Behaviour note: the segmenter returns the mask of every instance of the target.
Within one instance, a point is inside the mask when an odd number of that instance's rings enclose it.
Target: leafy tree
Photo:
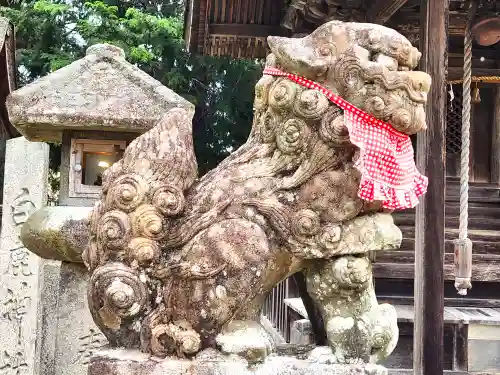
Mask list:
[[[0,15],[7,17],[16,25],[17,55],[20,85],[26,84],[83,57],[86,49],[93,44],[107,42],[123,48],[129,62],[136,64],[146,72],[196,105],[193,129],[195,144],[201,174],[216,166],[227,154],[245,141],[250,129],[252,116],[253,86],[261,73],[262,65],[259,61],[239,60],[204,56],[188,53],[183,40],[183,5],[181,1],[141,0],[70,1],[60,0],[27,0],[9,7],[0,7]],[[58,150],[53,147],[54,167],[58,164]]]

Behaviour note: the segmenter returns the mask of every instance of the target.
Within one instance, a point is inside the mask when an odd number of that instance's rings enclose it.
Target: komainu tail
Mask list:
[[[156,126],[149,131],[135,139],[127,148],[124,154],[123,159],[107,170],[103,178],[103,190],[107,190],[108,186],[115,184],[116,178],[129,173],[139,175],[151,184],[167,184],[183,191],[189,188],[197,178],[197,164],[193,146],[192,133],[192,112],[185,109],[177,108],[168,112]]]
[[[90,270],[108,261],[118,261],[133,265],[135,261],[141,264],[155,262],[160,256],[159,242],[167,237],[174,221],[183,214],[185,203],[184,192],[197,180],[197,167],[192,138],[192,111],[180,108],[176,108],[168,112],[154,128],[134,140],[126,149],[122,159],[110,167],[103,175],[103,188],[101,197],[94,207],[90,220],[90,232],[91,236],[90,247],[84,254],[84,260]]]
[[[140,269],[152,270],[163,261],[165,249],[161,247],[160,242],[172,235],[174,223],[185,214],[185,192],[197,179],[197,165],[194,153],[191,129],[192,111],[178,108],[169,111],[155,127],[132,142],[127,148],[122,159],[107,170],[103,178],[103,191],[100,199],[95,205],[89,219],[90,239],[88,248],[83,252],[83,259],[91,273],[88,291],[88,302],[94,320],[112,345],[123,347],[140,347],[139,330],[132,330],[128,327],[140,327],[143,319],[152,311],[155,297],[161,293],[148,276],[140,273]]]

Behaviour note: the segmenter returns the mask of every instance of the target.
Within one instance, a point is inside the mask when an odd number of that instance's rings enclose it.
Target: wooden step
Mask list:
[[[500,205],[494,204],[475,203],[471,203],[469,206],[469,217],[482,217],[494,219],[500,219]],[[445,209],[445,215],[448,217],[452,217],[456,218],[460,217],[460,206],[459,202],[447,202]],[[405,219],[409,218],[413,218],[415,221],[415,209],[409,209],[407,210],[394,212],[392,215],[396,221],[401,217]]]
[[[500,242],[500,229],[493,230],[475,229],[469,229],[468,234],[469,238],[474,242],[478,241],[491,242]],[[403,238],[415,239],[415,228],[412,224],[411,226],[399,226],[403,234]],[[449,240],[453,240],[458,238],[459,233],[458,228],[445,228],[445,238]]]
[[[444,311],[444,320],[445,324],[477,324],[500,325],[500,310],[491,308],[476,308],[454,307],[445,306]],[[413,323],[415,314],[413,305],[394,305],[397,312],[398,320],[400,322],[409,322]]]
[[[495,218],[500,218],[500,204],[481,203],[475,202],[470,202],[468,208],[469,216],[481,216]],[[445,213],[446,216],[451,216],[460,217],[460,206],[459,202],[452,202],[446,202]],[[397,211],[393,213],[393,217],[397,218],[399,216],[410,216],[415,217],[415,208],[402,211]]]
[[[447,324],[477,324],[500,325],[500,309],[490,308],[484,308],[452,307],[446,306],[444,309],[444,322]],[[405,322],[413,323],[415,314],[413,305],[394,305],[398,318],[398,322]],[[308,319],[307,312],[301,298],[289,298],[284,300],[284,304],[289,308],[293,310],[303,318]]]
[[[494,204],[500,204],[500,196],[495,195],[490,197],[491,196],[487,196],[479,195],[477,196],[469,196],[469,203],[473,203]],[[459,195],[447,195],[446,198],[446,202],[458,202],[461,200],[460,199]]]
[[[488,194],[492,196],[500,196],[500,189],[497,185],[488,183],[487,184],[483,183],[469,183],[469,195]],[[451,193],[459,195],[460,191],[460,183],[448,183],[446,187],[446,193]]]
[[[494,204],[488,204],[478,203],[474,202],[469,204],[468,210],[469,212],[469,216],[475,217],[479,216],[482,217],[486,217],[500,219],[500,205]],[[449,216],[460,217],[460,206],[459,202],[448,202],[445,208],[445,215]]]
[[[477,241],[473,241],[473,252],[476,254],[489,254],[496,255],[500,256],[500,241],[479,241],[475,240]],[[405,251],[414,251],[415,247],[415,238],[403,238],[400,250]],[[458,235],[457,235],[452,239],[446,239],[445,246],[445,253],[454,253],[454,242]]]
[[[403,251],[383,251],[377,252],[373,267],[375,278],[414,279],[415,259],[415,255],[413,251]],[[473,280],[487,282],[498,282],[500,279],[500,256],[488,254],[473,254],[473,259],[472,276]],[[444,271],[445,280],[453,281],[455,277],[454,254],[445,254]]]
[[[500,197],[500,187],[495,184],[487,183],[469,183],[469,196],[474,197],[480,197],[478,196],[487,197],[491,197],[493,198]],[[446,196],[460,196],[460,182],[452,182],[448,181],[446,185]]]
[[[468,226],[472,229],[495,230],[500,231],[500,218],[491,218],[477,215],[479,216],[469,216],[468,222]],[[399,214],[394,216],[394,220],[397,226],[415,226],[415,216],[408,214]],[[447,216],[445,219],[445,224],[446,228],[451,228],[451,229],[459,227],[459,216]]]

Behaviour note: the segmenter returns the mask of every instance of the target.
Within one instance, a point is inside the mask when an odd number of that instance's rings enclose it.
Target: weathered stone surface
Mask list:
[[[60,272],[61,278],[59,290],[57,294],[59,298],[57,309],[57,330],[54,375],[86,375],[90,359],[96,350],[107,344],[107,340],[94,323],[90,314],[86,296],[89,274],[83,265],[67,263],[62,263]]]
[[[43,258],[52,259],[69,262],[83,263],[81,255],[83,251],[88,244],[88,234],[87,225],[85,220],[91,211],[90,207],[47,206],[46,206],[33,213],[22,227],[21,232],[21,241],[32,252]]]
[[[58,325],[56,312],[58,307],[60,274],[61,262],[57,261],[50,261],[42,260],[42,265],[40,275],[39,299],[41,300],[40,323],[38,331],[38,341],[40,344],[40,369],[38,374],[42,375],[53,375],[55,370],[56,360],[55,362],[56,342],[56,338],[58,330]]]
[[[387,370],[381,366],[373,365],[349,365],[327,364],[320,363],[288,357],[270,356],[264,363],[251,366],[243,358],[236,356],[224,356],[215,351],[209,350],[199,353],[196,359],[190,360],[182,360],[174,358],[168,358],[164,360],[155,359],[135,351],[111,350],[97,353],[91,361],[88,375],[372,375],[387,375]]]
[[[4,375],[39,374],[41,365],[41,343],[42,333],[41,326],[44,321],[43,308],[40,292],[44,289],[43,270],[43,261],[24,247],[19,238],[22,225],[32,213],[45,204],[47,196],[46,188],[48,172],[49,148],[47,144],[30,142],[22,137],[12,139],[7,142],[5,170],[2,223],[0,250],[0,330],[2,337],[0,356],[0,369]],[[48,360],[50,361],[51,354],[47,353]]]
[[[89,289],[90,308],[95,321],[113,346],[133,347],[163,357],[170,354],[185,355],[204,348],[217,347],[232,321],[257,321],[262,301],[279,281],[311,265],[306,259],[317,260],[348,255],[362,258],[370,251],[398,248],[402,236],[389,214],[378,213],[379,205],[366,206],[358,196],[360,175],[354,164],[356,153],[345,127],[342,111],[316,91],[307,89],[287,79],[264,75],[256,85],[255,114],[252,132],[246,144],[198,181],[191,137],[191,114],[181,109],[170,112],[154,129],[140,136],[126,149],[123,159],[104,173],[102,198],[94,208],[90,222],[90,245],[83,257],[92,274]],[[370,50],[389,53],[393,63],[404,68],[414,49],[404,50],[410,43],[398,34],[393,47],[385,49],[377,43],[389,43],[391,38],[366,39],[371,25],[361,26],[332,22],[305,39],[270,38],[272,52],[266,64],[306,76],[325,85],[368,112],[385,120],[390,119],[401,132],[413,133],[425,128],[424,104],[429,76],[389,70],[384,60],[370,61]],[[266,339],[255,342],[255,333],[242,324],[231,333],[245,343],[255,343],[249,351],[266,355]],[[339,362],[376,359],[363,354],[376,346],[371,339],[367,345],[360,343],[359,357],[335,352]],[[223,345],[226,352],[241,353],[241,345]],[[381,113],[382,105],[371,105],[373,100],[388,104]],[[318,278],[327,280],[331,275],[316,273]],[[373,26],[374,35],[386,29]],[[357,82],[352,79],[351,70],[356,72]],[[317,299],[318,305],[329,302]]]
[[[371,264],[367,257],[343,256],[330,261],[318,262],[307,271],[307,290],[320,309],[324,320],[328,340],[334,351],[334,356],[337,362],[343,363],[360,359],[366,362],[375,363],[385,359],[395,349],[399,333],[395,308],[387,304],[379,305],[376,298]]]
[[[135,66],[126,61],[123,50],[108,44],[99,44],[88,48],[86,57],[70,64],[12,93],[6,101],[10,119],[17,129],[30,140],[45,141],[60,141],[63,129],[81,130],[124,131],[141,133],[153,127],[168,110],[177,107],[193,110],[193,105]]]
[[[382,201],[363,202],[359,195],[361,176],[356,164],[366,156],[352,144],[343,111],[318,91],[307,88],[288,79],[265,74],[256,85],[253,127],[247,143],[199,180],[192,139],[192,108],[172,108],[153,128],[130,143],[121,160],[106,171],[103,177],[103,193],[93,209],[89,221],[89,243],[81,257],[91,273],[88,296],[92,317],[112,346],[134,349],[160,357],[189,357],[208,348],[217,348],[228,354],[245,355],[251,362],[264,361],[270,351],[268,341],[257,324],[262,303],[274,286],[296,272],[307,271],[311,292],[327,323],[330,343],[337,350],[326,355],[327,361],[345,365],[321,364],[324,354],[306,369],[304,362],[290,364],[300,374],[312,371],[310,366],[319,366],[316,373],[345,374],[364,373],[369,366],[362,365],[357,369],[353,363],[374,362],[389,354],[397,337],[391,310],[378,305],[373,293],[370,264],[366,257],[369,252],[397,248],[401,241],[401,233],[388,213],[382,213]],[[424,106],[431,79],[426,73],[409,72],[418,62],[419,53],[404,37],[393,31],[377,25],[329,22],[304,39],[270,37],[271,52],[266,65],[316,81],[374,117],[389,123],[400,132],[411,135],[426,128]],[[185,361],[149,361],[145,368],[131,369],[120,360],[117,368],[106,368],[112,360],[91,363],[91,374],[144,371],[150,366],[159,373],[170,374],[169,366],[174,366],[176,373],[193,362]],[[271,358],[248,372],[261,374],[287,374],[282,359]],[[224,360],[216,357],[212,370],[224,365]],[[371,181],[382,189],[389,188],[378,181]],[[391,190],[400,197],[408,192]],[[239,373],[231,362],[232,373]]]
[[[274,349],[274,344],[270,336],[258,322],[246,321],[231,321],[217,337],[216,342],[222,353],[235,354],[245,358],[250,363],[262,362]]]

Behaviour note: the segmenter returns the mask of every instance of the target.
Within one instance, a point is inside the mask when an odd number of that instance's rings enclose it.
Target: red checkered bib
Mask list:
[[[378,119],[359,109],[324,87],[317,83],[294,74],[286,73],[274,68],[266,68],[263,74],[275,76],[282,76],[310,89],[318,90],[344,111],[344,120],[352,143],[360,149],[360,155],[355,165],[361,171],[361,180],[358,194],[360,198],[366,201],[383,201],[383,207],[391,210],[412,208],[418,204],[418,198],[427,192],[428,178],[419,173],[414,162],[414,156],[412,144],[409,136],[398,131],[389,124]]]

